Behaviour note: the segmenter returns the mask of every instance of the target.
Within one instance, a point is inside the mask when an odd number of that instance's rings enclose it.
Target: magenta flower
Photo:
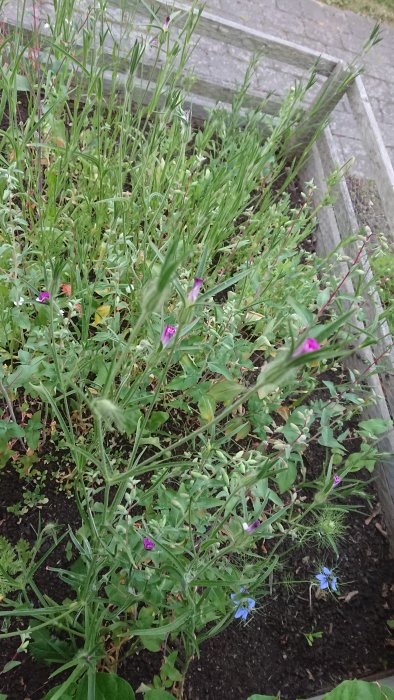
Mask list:
[[[307,338],[299,347],[293,354],[292,357],[296,358],[297,357],[307,353],[319,350],[321,347],[319,343],[313,338]]]
[[[333,479],[333,483],[332,488],[334,488],[340,484],[342,480],[340,476],[338,475],[334,475]]]
[[[243,524],[243,528],[246,533],[250,534],[254,532],[259,526],[261,524],[259,519],[257,519],[249,525],[248,524],[244,522]]]
[[[36,299],[37,302],[41,303],[45,303],[45,302],[50,300],[50,293],[46,291],[41,291]]]
[[[166,347],[176,332],[176,326],[166,325],[165,324],[164,330],[161,335],[161,340],[163,347]]]
[[[200,291],[200,289],[204,281],[200,278],[195,278],[194,280],[194,284],[192,289],[189,293],[187,298],[192,304],[196,301]]]
[[[145,550],[152,550],[154,549],[156,545],[155,544],[150,538],[146,537],[143,540],[143,545]]]

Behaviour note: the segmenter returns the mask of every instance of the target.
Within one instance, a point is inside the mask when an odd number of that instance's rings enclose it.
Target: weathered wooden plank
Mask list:
[[[332,71],[330,75],[323,84],[315,98],[305,112],[300,124],[296,128],[290,142],[288,151],[289,159],[302,154],[307,146],[312,142],[322,125],[327,123],[328,118],[335,107],[342,98],[348,88],[351,81],[355,79],[354,70],[350,68],[341,61],[339,61]]]
[[[253,52],[261,52],[266,56],[281,62],[293,65],[309,70],[315,68],[319,74],[328,76],[338,62],[337,58],[301,46],[292,42],[277,38],[241,24],[206,11],[202,11],[198,24],[197,34]],[[149,16],[146,5],[163,16],[175,11],[199,13],[196,7],[178,0],[151,0],[145,5],[139,0],[128,0],[129,5],[136,6],[141,14],[145,13]],[[110,4],[114,6],[124,5],[125,0],[111,0]]]
[[[372,170],[378,191],[380,195],[387,220],[390,225],[394,220],[394,170],[389,157],[385,146],[365,88],[361,77],[357,77],[348,92],[349,102],[359,126],[363,142],[370,160]],[[391,236],[391,240],[394,244],[394,225]]]
[[[189,76],[186,74],[178,83],[179,87],[183,87],[189,94],[188,101],[195,103],[195,110],[199,109],[197,105],[204,102],[192,98],[199,96],[207,99],[206,106],[211,99],[211,109],[218,103],[231,104],[238,90],[238,86],[225,80],[220,80],[220,76],[209,78],[194,73]],[[244,100],[245,108],[252,108],[261,107],[264,114],[274,115],[278,114],[283,101],[270,93],[258,92],[250,89]],[[138,77],[150,82],[155,83],[161,68],[161,62],[143,60],[137,68],[136,73]],[[119,74],[119,85],[124,84],[124,75],[128,65],[127,52],[119,48],[118,52],[117,67]],[[32,28],[30,20],[25,16],[19,24],[24,31],[27,42],[32,35]],[[51,39],[49,29],[42,28],[40,35],[40,43],[41,49],[45,48]],[[113,56],[110,45],[101,50],[103,58],[108,59],[108,63],[113,63]],[[8,29],[13,29],[13,20],[8,19],[4,26]],[[82,49],[82,44],[75,43],[74,52]],[[209,112],[205,111],[206,117]]]
[[[385,356],[381,363],[382,367],[381,376],[384,381],[384,390],[390,413],[394,418],[394,351],[393,340],[386,320],[381,320],[376,330],[377,341],[373,349],[374,356],[379,358],[384,352]],[[361,231],[345,179],[343,177],[335,189],[336,198],[333,204],[333,208],[340,236],[342,240],[351,235],[356,235]],[[360,264],[365,276],[365,280],[369,286],[364,295],[365,302],[363,308],[367,320],[370,325],[383,314],[383,306],[379,295],[373,282],[373,275],[369,261],[368,248],[361,254]],[[341,165],[335,141],[329,128],[326,128],[318,143],[318,148],[321,159],[325,180],[335,168]],[[346,249],[351,256],[355,255],[357,247],[354,243]]]
[[[379,498],[383,510],[392,548],[394,549],[394,461],[392,455],[394,451],[394,431],[392,427],[388,432],[379,442],[379,449],[383,452],[389,454],[388,458],[383,459],[378,463],[376,471],[377,476],[376,483]],[[364,414],[365,418],[382,418],[388,420],[392,419],[380,378],[376,372],[371,372],[374,368],[375,357],[370,346],[356,351],[345,363],[348,368],[362,374],[374,398],[375,402],[365,409]],[[318,214],[319,225],[316,233],[317,243],[317,251],[319,255],[328,256],[341,242],[341,237],[332,205],[322,207]],[[301,175],[302,181],[309,181],[313,179],[316,186],[314,193],[314,206],[318,205],[327,188],[324,169],[317,144],[312,147],[309,158]],[[336,275],[343,278],[348,270],[348,265],[344,262],[340,262],[335,269]],[[343,286],[343,290],[350,295],[354,293],[353,285],[349,277]],[[362,340],[362,323],[353,318],[351,319],[360,330],[359,340]]]

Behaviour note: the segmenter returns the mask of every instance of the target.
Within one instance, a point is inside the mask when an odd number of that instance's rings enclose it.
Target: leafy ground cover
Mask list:
[[[286,158],[303,99],[313,80],[292,90],[276,118],[242,108],[249,75],[230,112],[215,109],[203,124],[192,123],[180,85],[197,18],[152,18],[146,42],[138,38],[125,57],[114,42],[103,5],[92,8],[82,23],[72,2],[55,5],[46,38],[15,31],[2,35],[1,164],[0,325],[2,417],[0,427],[4,532],[1,542],[1,640],[7,639],[1,689],[9,700],[27,694],[45,700],[63,698],[132,697],[135,690],[154,700],[190,693],[197,698],[192,660],[220,633],[265,615],[293,610],[294,600],[306,598],[311,623],[297,634],[309,650],[319,643],[334,609],[345,615],[351,569],[366,555],[343,550],[349,520],[372,498],[370,482],[379,453],[375,441],[388,427],[385,421],[361,419],[361,411],[371,400],[359,375],[341,370],[341,359],[352,353],[356,343],[371,343],[372,333],[354,338],[355,319],[362,316],[362,278],[352,264],[356,296],[350,299],[336,273],[337,261],[319,261],[306,244],[314,229],[316,212],[311,208],[312,183],[303,183],[296,200],[292,194],[302,161]],[[375,563],[372,544],[366,588],[380,571],[373,605],[380,610],[374,637],[374,666],[391,662],[384,649],[386,609],[379,600],[387,574],[382,547]],[[144,55],[149,53],[156,84],[139,82]],[[361,645],[354,672],[361,668],[367,646]],[[363,593],[360,608],[366,616],[372,601]],[[320,606],[325,629],[314,628]],[[114,77],[123,69],[123,91]],[[361,528],[366,542],[375,529]],[[369,243],[361,230],[358,247]],[[359,627],[360,640],[372,628]],[[143,653],[144,673],[137,673]]]

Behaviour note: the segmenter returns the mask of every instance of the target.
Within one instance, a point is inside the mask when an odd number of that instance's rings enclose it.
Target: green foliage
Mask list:
[[[0,535],[0,596],[2,600],[7,594],[20,588],[22,584],[27,563],[30,557],[30,547],[28,541],[21,540],[14,546],[4,537]]]
[[[394,691],[377,682],[373,683],[369,683],[364,681],[357,680],[355,681],[346,681],[342,683],[335,689],[326,695],[325,695],[323,700],[394,700]]]
[[[342,533],[348,495],[364,495],[356,474],[366,465],[371,471],[379,454],[375,439],[388,425],[366,420],[351,432],[361,443],[358,455],[349,454],[349,423],[370,400],[355,374],[341,376],[336,383],[320,378],[327,369],[339,373],[339,360],[356,344],[350,314],[362,312],[362,297],[344,298],[330,267],[300,247],[316,226],[309,183],[295,205],[285,189],[297,176],[301,162],[286,166],[286,151],[311,81],[292,90],[275,120],[265,115],[262,108],[243,110],[249,73],[230,113],[217,107],[199,128],[189,121],[185,92],[179,87],[198,15],[178,14],[179,34],[149,25],[157,35],[157,47],[137,41],[126,56],[115,45],[110,58],[96,37],[111,34],[102,2],[81,30],[72,0],[57,4],[48,53],[39,70],[21,47],[27,39],[20,29],[11,34],[1,50],[13,53],[6,63],[15,67],[14,77],[5,74],[1,106],[8,106],[9,123],[0,133],[0,308],[1,390],[9,414],[0,427],[2,465],[14,458],[18,473],[30,472],[40,445],[50,445],[71,468],[70,482],[80,518],[58,533],[55,527],[40,528],[25,572],[23,545],[13,551],[4,540],[4,581],[16,594],[3,602],[2,618],[17,618],[16,628],[0,635],[20,635],[24,646],[37,658],[70,673],[66,680],[45,698],[134,697],[130,688],[114,674],[95,674],[97,668],[114,672],[119,660],[145,648],[164,655],[161,671],[144,690],[148,698],[166,697],[204,641],[234,621],[234,598],[243,588],[257,600],[269,592],[271,575],[280,564],[286,537],[296,547],[313,538],[320,556],[322,542],[334,548]],[[54,601],[42,591],[37,572],[45,565],[67,586],[67,598]],[[139,74],[146,74],[145,51],[154,51],[157,83],[147,104],[140,102]],[[24,119],[17,118],[15,75],[26,75],[31,85]],[[325,455],[315,473],[309,473],[305,451],[319,441]],[[103,64],[112,76],[126,70],[123,93],[114,77],[105,96]],[[17,510],[43,502],[39,484]],[[299,352],[307,338],[313,338],[322,348],[309,353]],[[57,567],[50,567],[49,556],[67,539]],[[198,298],[190,298],[195,278],[204,280]],[[166,326],[177,328],[168,343],[160,341]],[[269,540],[269,552],[264,556],[258,544]],[[343,479],[334,489],[334,473]],[[248,524],[258,521],[258,527],[248,532]]]
[[[131,687],[126,681],[115,674],[111,673],[96,673],[91,676],[85,675],[79,683],[69,685],[67,692],[63,694],[61,690],[62,686],[58,686],[47,693],[42,700],[58,700],[59,697],[63,700],[85,700],[91,697],[95,700],[129,700],[135,700],[135,696]],[[91,695],[91,689],[93,687],[93,694]]]
[[[394,691],[377,682],[372,683],[356,680],[351,681],[345,681],[332,691],[324,695],[322,700],[394,700]],[[257,695],[251,695],[247,700],[278,700],[277,696]]]

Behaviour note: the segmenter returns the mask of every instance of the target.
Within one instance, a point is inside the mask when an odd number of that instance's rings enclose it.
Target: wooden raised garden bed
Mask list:
[[[394,173],[361,77],[355,77],[352,69],[339,59],[274,37],[203,10],[200,16],[197,29],[198,35],[211,41],[219,41],[249,52],[261,52],[265,58],[293,66],[308,72],[314,69],[322,82],[312,103],[306,106],[294,130],[292,155],[300,152],[314,139],[320,119],[327,118],[340,100],[346,95],[357,124],[375,176],[376,185],[387,221],[391,229],[391,242],[394,242]],[[394,354],[393,343],[387,324],[384,320],[378,327],[378,343],[354,354],[347,365],[363,374],[377,402],[367,410],[368,417],[394,418]],[[325,256],[341,246],[341,242],[361,230],[344,176],[337,187],[337,198],[333,204],[320,209],[317,233],[317,251]],[[196,70],[188,100],[194,118],[203,119],[218,102],[229,109],[237,86],[221,78],[218,58],[217,73],[208,79]],[[315,203],[319,202],[327,189],[326,180],[336,167],[342,166],[334,137],[328,125],[314,144],[302,174],[303,181],[314,179],[316,186]],[[175,13],[174,23],[181,23],[185,13],[200,11],[188,4],[176,1],[153,0],[149,5],[135,1],[128,4],[141,20],[140,27],[153,19],[162,24],[169,12]],[[377,487],[388,530],[394,543],[394,458],[389,456],[377,466]],[[33,25],[33,13],[30,3],[15,2],[7,7],[5,20],[12,26],[18,23],[31,33]],[[159,67],[145,64],[135,88],[136,95],[148,100],[152,92],[152,75]],[[365,299],[365,327],[383,311],[378,293],[370,287]],[[394,431],[390,430],[380,441],[381,451],[394,454]],[[271,95],[266,98],[265,110],[273,116],[279,111],[281,100]],[[265,95],[249,89],[246,104],[253,106],[260,104]],[[368,280],[372,277],[367,252],[363,252],[359,261]],[[45,46],[45,28],[46,8],[40,8],[40,30],[42,34],[42,45]],[[343,277],[348,270],[347,262],[338,263],[338,273]],[[346,250],[352,259],[357,252],[357,248],[350,246]],[[125,82],[125,76],[118,74],[119,90]],[[352,293],[352,283],[349,277],[345,282],[348,291]],[[108,87],[113,79],[112,74],[104,75]],[[127,34],[128,40],[141,34],[135,31]],[[381,369],[379,373],[372,372],[377,361]],[[82,13],[87,7],[81,6]]]

